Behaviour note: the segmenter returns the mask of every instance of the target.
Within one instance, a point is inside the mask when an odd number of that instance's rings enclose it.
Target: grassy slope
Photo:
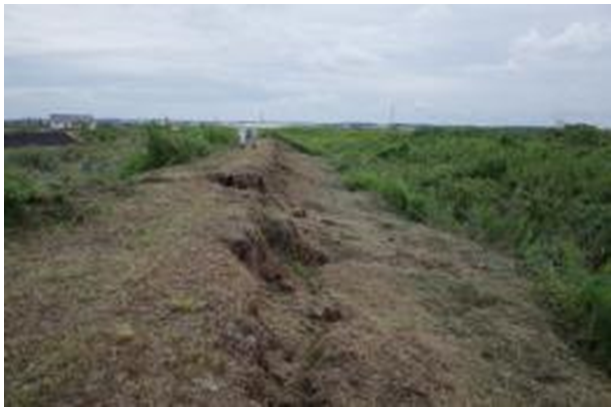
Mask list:
[[[394,208],[413,220],[465,233],[484,242],[512,251],[524,261],[528,272],[533,273],[541,293],[553,308],[575,342],[582,346],[606,368],[610,362],[610,149],[609,133],[588,127],[572,126],[563,130],[539,129],[432,128],[406,133],[390,131],[353,131],[330,128],[288,129],[281,134],[284,139],[305,152],[326,156],[339,170],[349,188],[377,191]]]

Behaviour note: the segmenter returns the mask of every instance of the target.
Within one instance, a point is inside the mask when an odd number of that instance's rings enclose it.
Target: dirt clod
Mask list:
[[[299,208],[292,211],[292,216],[296,218],[306,218],[307,216],[307,211],[304,209],[303,208]]]
[[[307,317],[311,319],[328,323],[332,323],[337,322],[343,319],[343,315],[341,309],[336,306],[322,306],[324,307],[314,306],[316,307],[311,307],[307,313]]]
[[[226,187],[242,190],[254,190],[261,193],[265,193],[267,191],[264,179],[262,175],[255,173],[244,172],[242,173],[215,173],[210,175],[209,179],[214,182]]]

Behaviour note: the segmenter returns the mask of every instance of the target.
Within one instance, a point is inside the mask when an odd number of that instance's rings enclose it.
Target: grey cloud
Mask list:
[[[52,111],[89,111],[99,116],[167,116],[190,118],[252,118],[261,110],[271,119],[340,120],[386,120],[389,104],[396,104],[397,120],[484,123],[551,123],[556,120],[587,121],[610,125],[610,6],[64,6],[10,6],[5,6],[5,117],[45,116]]]

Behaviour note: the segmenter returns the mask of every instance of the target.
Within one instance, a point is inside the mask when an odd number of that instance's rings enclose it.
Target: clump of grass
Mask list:
[[[132,325],[123,321],[122,323],[118,323],[114,325],[113,330],[113,336],[116,342],[120,344],[124,344],[133,341],[136,337],[136,332]]]
[[[169,304],[171,311],[178,313],[192,313],[196,311],[199,307],[199,305],[193,297],[185,295],[180,296],[175,296],[170,299]]]

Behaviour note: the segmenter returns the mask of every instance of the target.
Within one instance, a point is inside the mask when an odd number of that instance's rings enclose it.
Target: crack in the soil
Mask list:
[[[328,262],[326,254],[307,241],[291,219],[272,217],[263,212],[258,216],[254,218],[254,226],[244,231],[241,236],[226,240],[231,251],[246,267],[273,288],[281,291],[288,292],[294,289],[293,281],[294,276],[293,271],[299,266],[312,268],[321,266]]]
[[[225,187],[238,189],[241,190],[254,190],[263,194],[267,192],[267,186],[263,177],[263,176],[257,173],[249,172],[228,173],[220,172],[211,174],[208,178],[213,182],[217,183]]]
[[[318,278],[314,270],[329,262],[328,256],[306,236],[291,218],[306,218],[307,214],[290,205],[285,193],[283,176],[290,171],[276,146],[260,169],[240,170],[215,173],[209,176],[210,180],[225,187],[256,192],[261,195],[245,197],[247,207],[253,211],[249,215],[249,224],[233,237],[223,239],[229,249],[242,264],[266,284],[268,288],[279,292],[268,293],[269,297],[281,296],[285,293],[307,293],[310,305],[306,308],[296,310],[299,314],[298,320],[303,321],[316,331],[309,332],[305,337],[311,340],[308,345],[312,346],[318,344],[324,334],[330,330],[330,326],[345,318],[337,302],[325,301],[329,296],[319,291],[314,293],[315,286],[311,282]],[[254,366],[256,373],[246,385],[247,394],[260,403],[278,406],[326,406],[332,404],[314,377],[312,368],[315,364],[311,349],[303,350],[282,345],[280,339],[266,324],[267,317],[256,307],[256,323],[249,326],[229,325],[223,343],[230,351],[243,356]]]

